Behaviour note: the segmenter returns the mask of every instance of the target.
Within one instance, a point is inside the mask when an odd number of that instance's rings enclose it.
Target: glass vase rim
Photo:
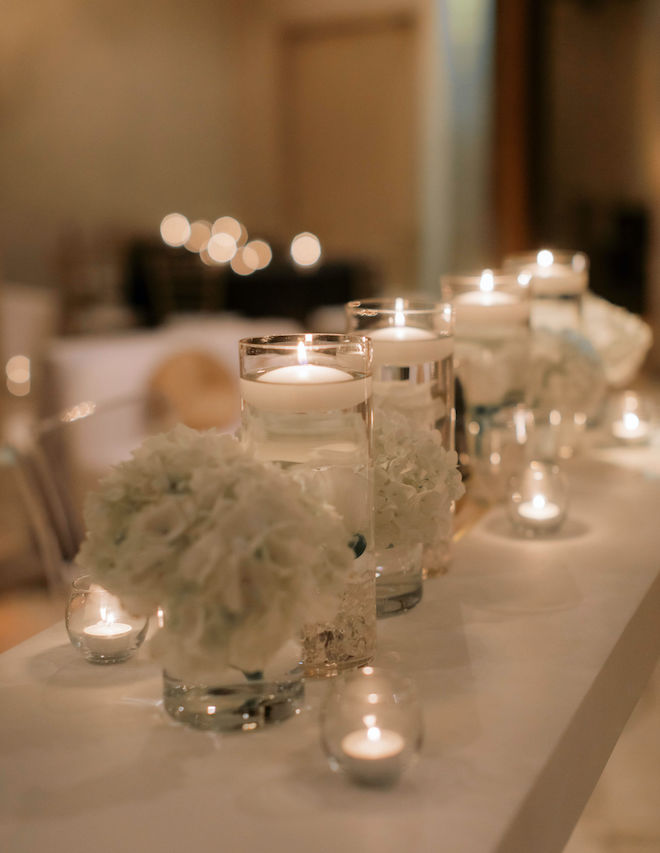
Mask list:
[[[537,264],[539,255],[545,251],[552,253],[552,262],[547,268],[554,266],[571,266],[576,273],[588,273],[590,264],[589,255],[582,250],[561,248],[555,248],[551,246],[545,246],[537,249],[510,253],[505,256],[503,266],[506,271],[514,268],[517,270],[530,264]],[[581,259],[576,270],[575,266],[575,258]]]
[[[365,689],[371,679],[375,680],[379,679],[388,684],[392,689],[392,695],[410,698],[417,698],[417,685],[415,679],[409,674],[382,666],[368,664],[343,673],[341,678],[336,681],[332,688],[341,694],[346,688],[361,682],[365,684]]]
[[[90,592],[94,583],[90,574],[88,573],[84,573],[74,578],[71,582],[71,587],[73,591],[83,593]]]
[[[490,278],[494,289],[510,287],[522,292],[526,291],[526,286],[517,279],[516,271],[497,268],[484,268],[482,269],[465,270],[441,274],[440,279],[441,286],[452,288],[456,286],[469,287],[473,289],[479,289],[485,273],[490,273]]]
[[[390,315],[401,313],[411,316],[418,315],[420,316],[444,312],[448,310],[453,313],[453,305],[449,300],[436,298],[431,296],[414,295],[406,297],[372,297],[348,301],[345,305],[346,311],[354,314],[362,312],[367,316],[379,314]],[[396,302],[401,299],[398,308]]]
[[[239,339],[239,346],[242,350],[247,348],[268,350],[277,349],[294,352],[301,342],[312,350],[321,351],[325,349],[335,349],[339,346],[352,346],[357,347],[357,352],[366,355],[370,353],[372,346],[371,340],[367,335],[359,333],[307,333],[302,332],[289,334],[258,336]]]

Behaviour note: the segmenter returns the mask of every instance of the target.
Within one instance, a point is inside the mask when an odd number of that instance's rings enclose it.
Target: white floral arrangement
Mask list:
[[[236,438],[213,430],[201,433],[180,425],[169,432],[145,440],[129,460],[116,466],[101,482],[99,491],[89,495],[85,508],[87,534],[76,560],[94,580],[120,598],[125,607],[137,615],[164,614],[164,625],[152,639],[152,653],[171,675],[203,679],[230,666],[248,673],[261,671],[285,642],[299,635],[304,623],[332,616],[353,563],[349,532],[335,510],[313,499],[281,468],[255,460]]]
[[[375,473],[375,529],[376,547],[380,550],[396,545],[414,545],[421,542],[432,548],[447,540],[451,532],[451,504],[465,493],[458,466],[457,452],[443,449],[438,431],[421,429],[409,418],[399,412],[377,408],[375,412],[374,449]]]

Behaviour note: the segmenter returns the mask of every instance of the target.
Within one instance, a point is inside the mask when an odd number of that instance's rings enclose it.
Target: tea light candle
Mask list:
[[[627,411],[622,414],[621,419],[617,420],[612,423],[612,432],[615,437],[623,442],[632,444],[645,442],[649,437],[650,431],[650,426],[649,422],[642,420],[636,412],[631,411]]]
[[[568,502],[568,486],[566,478],[556,464],[533,460],[517,475],[511,480],[513,489],[510,495],[509,506],[509,514],[514,527],[527,536],[543,535],[558,530],[565,519]]]
[[[112,655],[130,650],[132,640],[131,636],[132,626],[125,623],[100,620],[94,624],[85,627],[83,631],[85,642],[89,650],[103,655]]]
[[[370,393],[371,378],[355,377],[346,371],[325,365],[308,363],[305,346],[302,340],[298,345],[298,363],[272,369],[253,378],[240,378],[240,390],[242,399],[250,405],[266,410],[300,412],[345,409],[352,407],[367,399]]]
[[[369,784],[387,784],[396,780],[402,770],[400,758],[405,746],[404,738],[397,731],[372,726],[351,732],[341,739],[341,748],[344,755],[343,765],[345,769],[356,781]]]
[[[520,504],[518,508],[518,512],[521,517],[528,520],[541,522],[550,521],[557,519],[561,511],[559,507],[556,503],[547,500],[543,494],[536,494],[530,501],[526,501]]]

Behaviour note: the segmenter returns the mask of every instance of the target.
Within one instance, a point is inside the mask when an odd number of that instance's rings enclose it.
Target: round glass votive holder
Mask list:
[[[326,622],[305,624],[303,631],[303,658],[306,677],[325,677],[370,662],[375,654],[376,634],[372,465],[372,351],[370,339],[362,335],[334,334],[303,334],[244,339],[239,342],[241,405],[241,440],[259,460],[275,463],[292,473],[314,499],[332,506],[350,525],[350,543],[356,558],[342,594],[338,611]]]
[[[520,474],[512,478],[509,505],[509,513],[514,529],[528,537],[542,536],[554,533],[559,529],[565,520],[568,504],[568,485],[566,477],[557,465],[534,460],[530,462]]]
[[[653,414],[650,403],[647,399],[632,390],[626,390],[614,398],[610,406],[610,416],[609,421],[611,433],[617,443],[623,445],[644,445],[650,442],[653,430]]]
[[[90,576],[82,576],[73,581],[66,606],[65,625],[72,645],[79,650],[89,662],[99,664],[112,664],[126,661],[138,650],[146,636],[149,619],[144,617],[136,617],[126,612],[117,598],[102,587],[91,582]]]
[[[368,665],[336,681],[326,696],[321,708],[321,741],[332,771],[345,773],[351,780],[361,785],[385,787],[395,784],[403,772],[417,756],[421,747],[423,730],[421,709],[412,679]]]

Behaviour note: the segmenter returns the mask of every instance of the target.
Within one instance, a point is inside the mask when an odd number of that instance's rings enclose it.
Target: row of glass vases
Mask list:
[[[249,339],[240,342],[241,436],[258,460],[277,463],[295,475],[318,500],[332,505],[352,526],[353,567],[335,617],[328,622],[304,627],[301,646],[293,642],[278,653],[267,671],[252,679],[232,670],[215,686],[187,682],[184,673],[165,673],[163,702],[170,716],[196,727],[220,730],[256,728],[266,722],[285,718],[299,710],[303,697],[302,678],[329,676],[370,663],[375,655],[376,616],[407,610],[421,600],[423,542],[403,547],[396,541],[374,542],[372,453],[374,397],[383,411],[396,410],[429,429],[438,430],[446,447],[453,443],[452,323],[450,306],[404,300],[353,304],[348,307],[351,334],[303,335]],[[131,619],[104,591],[82,578],[73,590],[66,618],[71,640],[93,663],[112,663],[127,659],[142,641],[147,627],[129,624]],[[425,555],[439,559],[435,569],[441,569],[448,558],[448,542],[446,552]]]

